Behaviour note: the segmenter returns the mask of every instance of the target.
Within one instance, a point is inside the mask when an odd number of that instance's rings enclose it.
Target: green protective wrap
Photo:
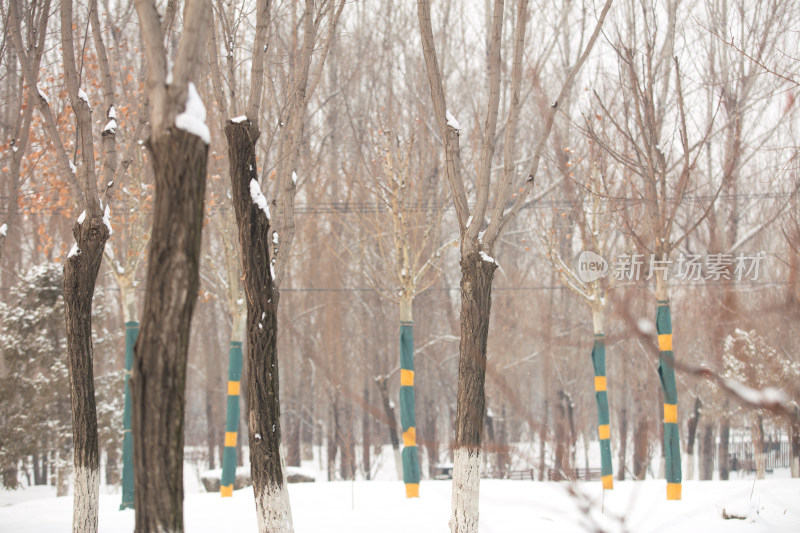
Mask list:
[[[414,386],[403,385],[401,380],[400,394],[400,410],[402,430],[404,434],[411,429],[416,433]],[[414,372],[413,347],[413,324],[409,322],[401,322],[400,331],[400,364],[401,370]],[[405,484],[419,484],[420,474],[418,451],[416,446],[404,446],[402,454],[403,476]]]
[[[668,483],[681,483],[682,477],[679,432],[678,424],[664,421],[664,441],[666,465],[666,479]],[[660,350],[658,371],[664,399],[664,404],[677,405],[677,396],[673,350]],[[656,324],[658,335],[670,335],[669,345],[671,346],[672,327],[669,301],[658,301]]]
[[[412,447],[405,447],[402,452],[403,478],[404,483],[409,484],[415,484],[420,482],[420,475],[418,451],[418,447],[414,446]]]
[[[594,377],[606,377],[605,342],[603,334],[596,334],[591,356],[593,365]],[[613,469],[610,442],[610,439],[600,439],[601,461],[601,476],[613,475]],[[595,391],[598,416],[598,426],[603,425],[608,425],[610,422],[607,391]]]
[[[134,508],[134,478],[133,455],[132,414],[132,406],[131,391],[129,382],[134,359],[134,346],[138,337],[139,322],[125,322],[125,365],[124,388],[123,435],[123,450],[122,487],[122,499],[119,510]]]
[[[235,446],[225,446],[223,453],[223,459],[221,481],[221,486],[226,486],[233,485],[235,480],[237,459]],[[229,351],[229,362],[228,381],[239,382],[241,381],[243,355],[242,350],[242,342],[236,341],[231,341]],[[229,395],[227,397],[227,403],[225,433],[238,433],[240,413],[239,395]]]

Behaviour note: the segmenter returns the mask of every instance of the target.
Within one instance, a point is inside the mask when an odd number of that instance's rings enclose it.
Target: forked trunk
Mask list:
[[[461,258],[461,332],[458,383],[456,427],[450,527],[452,533],[472,533],[478,531],[480,470],[480,456],[485,400],[486,355],[491,304],[491,285],[497,264],[483,254],[472,252]]]
[[[104,247],[110,231],[101,216],[84,216],[81,223],[74,224],[73,232],[76,242],[65,263],[63,288],[66,311],[66,322],[73,432],[74,487],[73,532],[97,532],[99,496],[99,455],[93,369],[92,320],[92,302],[96,279],[103,256]]]
[[[224,129],[227,137],[233,200],[239,232],[243,270],[243,281],[247,302],[247,400],[251,472],[259,529],[261,533],[293,532],[291,511],[285,477],[285,468],[280,448],[281,440],[277,338],[278,291],[273,282],[270,249],[273,244],[267,205],[258,185],[255,154],[255,143],[259,136],[259,129],[248,121],[238,123],[229,122]]]
[[[133,374],[131,378],[133,411],[136,529],[138,533],[183,531],[183,467],[185,391],[187,358],[191,321],[199,286],[198,271],[201,241],[208,146],[197,136],[173,127],[170,133],[148,143],[153,161],[156,191],[153,225],[148,255],[149,259],[141,324],[135,349]]]

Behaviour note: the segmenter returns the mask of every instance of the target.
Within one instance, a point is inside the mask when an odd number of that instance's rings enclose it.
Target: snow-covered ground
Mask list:
[[[480,520],[482,533],[547,532],[567,533],[599,530],[591,523],[602,525],[605,531],[704,533],[727,532],[800,532],[800,480],[777,477],[765,480],[705,481],[684,482],[682,502],[665,501],[665,481],[617,482],[613,491],[606,492],[604,501],[599,482],[577,483],[543,483],[530,481],[482,480],[480,497]],[[395,481],[293,483],[289,489],[296,533],[362,533],[387,532],[448,533],[450,481],[422,481],[420,499],[405,499],[403,483]],[[70,530],[72,497],[56,498],[52,487],[34,487],[17,491],[0,493],[0,532],[61,532]],[[188,493],[183,504],[187,532],[257,531],[252,489],[235,490],[233,498],[222,499],[218,494]],[[120,494],[101,494],[99,524],[101,532],[132,532],[134,523],[133,510],[119,511]],[[746,516],[745,520],[723,519],[723,509],[730,515]]]

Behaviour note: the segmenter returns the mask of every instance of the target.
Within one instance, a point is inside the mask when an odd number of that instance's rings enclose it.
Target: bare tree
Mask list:
[[[73,422],[75,476],[73,531],[96,531],[99,490],[99,458],[97,438],[97,418],[94,394],[92,327],[92,299],[106,241],[111,233],[109,203],[117,177],[116,132],[113,85],[95,0],[88,5],[88,17],[101,78],[103,102],[107,123],[102,132],[102,170],[98,176],[96,170],[92,110],[86,93],[81,87],[81,74],[77,66],[73,30],[73,2],[65,0],[60,5],[60,34],[67,92],[75,118],[80,159],[77,168],[68,155],[46,95],[38,90],[38,52],[24,46],[20,29],[23,10],[21,2],[10,2],[9,18],[12,34],[32,101],[36,102],[57,153],[60,172],[70,184],[78,209],[83,211],[72,229],[76,241],[65,263],[64,286]],[[50,3],[46,2],[40,8],[40,40],[44,38]],[[98,187],[98,177],[103,185]]]
[[[225,126],[234,207],[239,231],[244,290],[247,302],[247,396],[251,471],[260,532],[293,530],[281,448],[278,354],[277,335],[278,287],[284,275],[295,230],[294,215],[294,198],[297,188],[297,168],[309,100],[315,88],[336,31],[336,25],[345,2],[327,1],[316,6],[312,0],[306,0],[295,29],[294,40],[303,44],[293,52],[288,79],[292,80],[279,125],[277,166],[273,202],[276,212],[275,228],[271,228],[270,209],[259,184],[256,157],[256,144],[260,135],[259,123],[265,74],[265,62],[272,5],[266,0],[258,0],[256,11],[256,33],[250,73],[250,90],[245,115],[229,120]],[[234,111],[239,107],[233,96],[228,103],[220,88],[219,69],[213,66],[217,99],[225,113],[226,101]],[[314,46],[321,46],[320,59],[313,63]],[[229,65],[229,86],[233,86],[235,70]]]
[[[494,0],[492,14],[488,56],[488,80],[489,90],[478,171],[475,182],[475,204],[469,209],[461,167],[459,137],[460,125],[447,108],[439,63],[435,48],[428,0],[418,0],[418,15],[423,48],[436,121],[444,144],[446,175],[452,190],[460,232],[461,272],[461,332],[452,507],[450,527],[454,533],[477,531],[480,453],[485,401],[486,350],[491,302],[491,284],[497,264],[492,255],[496,241],[521,208],[532,191],[539,164],[558,109],[595,42],[611,4],[608,0],[600,13],[597,24],[581,55],[570,70],[547,116],[535,148],[532,165],[522,184],[515,183],[514,153],[521,101],[519,96],[523,73],[522,68],[528,9],[526,0],[517,2],[511,79],[512,95],[506,122],[502,174],[492,187],[491,167],[494,154],[499,110],[501,72],[500,54],[504,9],[504,0]],[[511,207],[507,208],[513,190],[521,189]],[[478,237],[487,214],[490,218],[485,232]],[[491,210],[488,202],[493,191],[495,195]]]
[[[155,206],[140,332],[136,345],[132,378],[136,524],[136,531],[183,531],[183,461],[186,364],[191,319],[198,292],[198,277],[209,132],[205,122],[205,110],[192,80],[200,67],[208,23],[209,3],[201,0],[188,0],[184,10],[182,38],[170,73],[160,17],[154,1],[136,0],[135,5],[139,18],[147,61],[146,96],[149,102],[150,132],[148,147],[153,164],[155,181]]]

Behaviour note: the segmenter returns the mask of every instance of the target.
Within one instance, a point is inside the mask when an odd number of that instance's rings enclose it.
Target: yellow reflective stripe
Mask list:
[[[403,437],[404,447],[409,447],[416,446],[416,435],[414,427],[410,427],[408,430],[403,433]]]
[[[610,439],[610,427],[607,423],[603,425],[599,425],[598,428],[599,439],[601,440]]]
[[[677,424],[677,405],[671,404],[664,404],[664,423],[673,423]]]
[[[605,376],[597,376],[594,378],[595,382],[595,390],[599,392],[600,391],[606,391],[607,389],[607,381]]]
[[[414,498],[419,497],[419,483],[411,483],[405,485],[406,489],[406,498]]]
[[[231,396],[238,396],[240,393],[240,381],[228,381],[228,395]]]
[[[220,489],[221,497],[232,497],[233,491],[233,484],[225,486],[221,486]]]
[[[602,483],[603,489],[608,490],[614,489],[613,488],[613,475],[605,475],[607,476],[602,476]]]
[[[681,483],[667,483],[667,500],[681,500]]]
[[[672,333],[668,334],[662,334],[658,335],[658,342],[660,351],[672,351]]]
[[[226,432],[225,435],[225,447],[235,447],[237,442],[237,432]]]
[[[400,369],[400,378],[401,386],[414,386],[414,370]]]

